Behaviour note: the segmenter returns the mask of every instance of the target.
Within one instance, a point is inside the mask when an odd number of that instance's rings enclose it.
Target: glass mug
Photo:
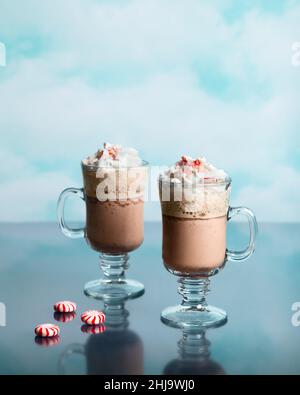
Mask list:
[[[114,301],[137,297],[144,293],[144,286],[139,282],[125,278],[125,271],[128,267],[129,252],[135,250],[142,244],[144,236],[144,194],[148,163],[143,161],[141,166],[129,167],[98,167],[81,163],[84,184],[84,188],[67,188],[59,196],[57,207],[58,222],[64,235],[71,238],[80,238],[84,237],[91,248],[100,253],[100,267],[103,272],[103,278],[87,283],[84,288],[85,294],[99,300]],[[85,202],[86,210],[86,224],[84,228],[74,229],[67,225],[64,214],[66,199],[73,195],[79,196]]]
[[[176,184],[167,181],[160,175],[159,180],[159,186],[163,226],[163,239],[162,254],[164,264],[167,270],[178,277],[179,286],[178,291],[183,299],[181,305],[167,308],[161,313],[161,320],[168,325],[183,328],[191,328],[217,326],[224,324],[228,318],[226,312],[216,307],[209,306],[206,301],[210,279],[209,278],[219,272],[225,265],[226,261],[243,261],[250,257],[254,251],[257,231],[257,224],[255,216],[250,209],[242,207],[229,207],[229,200],[231,185],[230,176],[221,182],[202,183],[192,187],[184,185],[184,181]],[[246,216],[249,224],[250,237],[248,247],[241,251],[233,251],[226,248],[226,233],[227,223],[230,219],[239,214]]]

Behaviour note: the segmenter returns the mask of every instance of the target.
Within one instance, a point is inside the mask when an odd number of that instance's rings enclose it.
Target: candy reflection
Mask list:
[[[76,316],[76,314],[75,312],[63,313],[59,312],[55,312],[53,315],[54,319],[59,322],[66,323],[74,320]]]
[[[92,334],[100,334],[105,332],[106,328],[104,325],[94,325],[92,326],[90,325],[85,324],[81,326],[81,330],[83,333]]]
[[[50,337],[52,338],[48,337],[49,338],[37,336],[35,338],[35,343],[40,346],[47,347],[55,346],[56,345],[60,343],[60,336]]]

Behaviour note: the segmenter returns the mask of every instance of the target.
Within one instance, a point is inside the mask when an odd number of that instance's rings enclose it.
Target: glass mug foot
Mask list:
[[[125,300],[140,297],[144,292],[144,285],[137,281],[125,278],[125,271],[128,267],[128,261],[129,257],[128,254],[117,255],[101,254],[100,257],[100,267],[103,272],[103,278],[89,282],[84,286],[84,294],[98,300],[102,300],[105,302],[121,302]]]
[[[117,302],[126,300],[136,298],[144,294],[144,288],[143,284],[138,282],[139,281],[131,280],[112,281],[104,279],[89,281],[84,287],[84,293],[88,296],[98,300],[102,300],[106,302]]]
[[[167,325],[170,326],[183,329],[195,330],[203,328],[216,327],[224,325],[227,321],[227,315],[225,311],[216,307],[208,305],[204,306],[189,306],[179,305],[177,306],[169,307],[163,310],[161,314],[161,321]]]
[[[227,322],[227,313],[221,309],[207,304],[206,299],[209,289],[210,280],[208,276],[190,277],[183,276],[178,279],[179,283],[178,292],[183,298],[181,305],[165,308],[161,314],[161,321],[167,325],[178,328],[191,330],[195,329],[196,330],[203,328],[216,327],[223,325]]]

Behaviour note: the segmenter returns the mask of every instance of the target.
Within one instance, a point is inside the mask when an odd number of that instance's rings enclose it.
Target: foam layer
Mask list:
[[[163,173],[160,177],[159,184],[161,204],[163,214],[177,218],[204,219],[220,217],[226,215],[229,207],[230,183],[230,179],[224,171],[216,168],[203,158],[193,159],[189,157],[183,156],[180,161]]]
[[[82,161],[82,166],[85,194],[90,197],[96,198],[100,201],[107,201],[107,200],[124,202],[128,199],[133,200],[143,199],[144,195],[144,191],[147,173],[147,167],[143,166],[143,162],[136,150],[129,148],[124,148],[118,145],[113,145],[105,143],[103,149],[98,151],[96,154],[87,158]]]

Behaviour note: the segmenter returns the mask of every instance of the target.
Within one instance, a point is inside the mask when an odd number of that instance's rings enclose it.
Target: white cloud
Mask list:
[[[25,149],[24,156],[50,161],[55,154],[55,160],[71,160],[73,164],[79,164],[80,159],[103,140],[118,141],[135,145],[142,149],[148,158],[156,155],[157,159],[172,161],[184,152],[204,153],[218,164],[232,170],[238,162],[240,168],[252,174],[263,166],[266,170],[274,159],[283,160],[289,142],[287,136],[291,128],[290,124],[297,115],[287,97],[275,97],[257,106],[231,102],[225,103],[204,93],[195,86],[195,74],[186,72],[153,76],[143,84],[133,87],[101,91],[76,80],[60,83],[32,61],[30,65],[25,64],[23,72],[2,86],[3,95],[0,99],[0,105],[7,115],[0,120],[1,129],[10,128],[10,135],[5,138],[12,145]],[[150,139],[145,147],[143,141],[138,141],[142,133]],[[36,86],[34,81],[36,76],[40,79]],[[228,155],[235,145],[234,155]],[[17,140],[21,133],[22,139]],[[265,175],[264,171],[259,176]]]
[[[34,222],[51,220],[56,221],[56,202],[60,192],[68,186],[73,186],[72,180],[60,173],[50,172],[46,172],[42,174],[33,174],[29,177],[16,178],[12,172],[12,179],[7,182],[1,184],[0,205],[1,209],[0,222],[22,222],[30,220]],[[77,219],[81,216],[73,210],[72,214],[75,216],[70,219]]]
[[[207,3],[194,0],[183,2],[179,0],[165,1],[158,0],[146,1],[135,0],[117,4],[110,2],[102,2],[75,0],[62,2],[58,0],[41,2],[37,0],[30,0],[16,7],[11,0],[2,0],[3,11],[1,25],[5,36],[16,37],[17,33],[12,31],[9,21],[13,19],[22,30],[31,33],[39,32],[43,37],[55,40],[56,48],[72,53],[77,62],[91,65],[100,61],[107,63],[120,61],[125,63],[136,62],[145,64],[150,63],[155,66],[166,63],[170,64],[181,59],[181,63],[188,61],[204,51],[211,51],[212,47],[217,38],[220,47],[229,37],[229,29],[223,22],[219,11]],[[31,13],[25,11],[35,10]],[[200,33],[205,33],[205,37]]]
[[[242,189],[239,193],[236,199],[237,202],[242,202],[242,204],[251,206],[259,220],[274,222],[279,222],[283,221],[288,222],[300,222],[300,172],[297,172],[288,167],[280,167],[275,169],[274,170],[274,177],[273,181],[269,182],[262,186],[250,185]]]
[[[29,0],[16,6],[14,1],[2,0],[2,8],[0,34],[16,45],[15,56],[23,40],[33,40],[38,36],[48,44],[38,57],[17,57],[10,59],[5,77],[1,82],[0,109],[0,130],[7,131],[2,141],[1,152],[4,161],[10,161],[14,169],[22,169],[21,178],[11,181],[9,169],[0,171],[1,180],[7,182],[1,186],[7,198],[15,195],[15,191],[32,182],[33,188],[45,190],[48,197],[33,201],[30,197],[30,188],[25,195],[27,206],[14,213],[12,208],[16,201],[8,199],[3,200],[5,220],[19,216],[21,220],[47,217],[47,209],[62,187],[70,186],[75,174],[80,177],[80,161],[83,156],[93,151],[105,140],[136,146],[146,158],[157,164],[167,164],[175,161],[182,153],[203,154],[230,173],[241,172],[251,185],[238,193],[239,204],[248,204],[258,211],[260,219],[275,219],[275,211],[270,205],[261,203],[257,197],[269,196],[270,190],[279,192],[278,174],[285,165],[289,178],[298,173],[289,162],[289,155],[300,143],[299,130],[300,75],[290,65],[290,45],[299,35],[300,7],[295,7],[281,16],[254,11],[230,25],[222,17],[223,0],[216,6],[209,2],[187,1],[159,1],[143,2],[136,0],[117,5],[113,3],[77,0],[44,2]],[[225,99],[201,87],[194,63],[212,60],[218,67],[241,92],[240,100],[231,97]],[[126,81],[126,70],[136,70],[143,76],[117,86],[99,86],[89,78],[98,68],[104,72],[97,71],[96,76],[104,79],[111,71],[114,79],[123,72]],[[294,199],[296,188],[291,186],[294,192],[284,191],[286,205],[277,218],[289,220],[294,216]],[[47,170],[44,175],[39,168],[41,162]],[[53,185],[43,183],[47,175]],[[234,182],[233,187],[239,190],[239,185]]]

